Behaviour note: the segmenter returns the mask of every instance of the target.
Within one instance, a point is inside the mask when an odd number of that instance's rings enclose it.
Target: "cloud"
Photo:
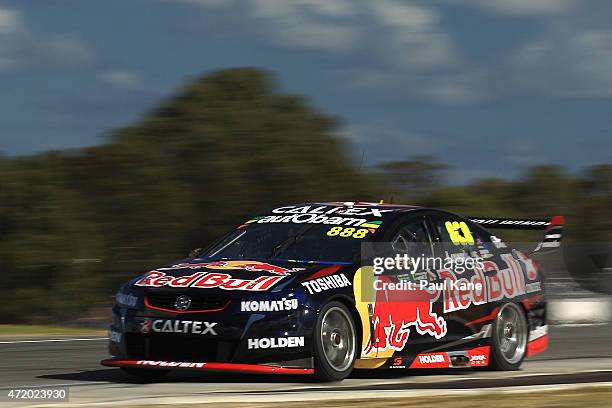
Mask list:
[[[541,16],[562,14],[572,10],[577,4],[577,0],[442,0],[447,3],[464,6],[475,6],[489,12],[500,15],[511,16]]]
[[[225,7],[235,2],[232,0],[168,0],[168,1],[184,3],[190,5],[200,6],[205,7]]]
[[[435,100],[471,101],[479,98],[465,87],[467,75],[460,79],[455,75],[449,76],[439,71],[458,69],[464,62],[453,39],[442,27],[442,17],[439,11],[426,4],[413,1],[385,0],[274,0],[246,0],[242,2],[214,2],[195,0],[174,0],[202,9],[201,29],[208,29],[210,34],[217,35],[226,33],[256,36],[271,44],[293,49],[309,49],[329,54],[331,63],[339,63],[329,71],[337,78],[347,78],[347,86],[362,89],[370,84],[374,86],[394,87],[398,85],[410,85],[411,91],[405,94]],[[435,83],[431,83],[435,76],[445,77]],[[233,24],[218,24],[224,18]],[[351,61],[353,66],[347,67],[347,61]]]
[[[136,89],[140,89],[143,85],[142,81],[139,75],[133,71],[125,70],[111,70],[101,74],[101,80],[104,82],[117,88],[133,90]]]
[[[246,0],[242,2],[201,0],[165,0],[196,6],[202,10],[202,27],[224,27],[215,24],[224,14],[240,27],[241,32],[255,34],[273,44],[293,48],[308,48],[327,52],[360,55],[367,51],[373,53],[376,59],[384,59],[387,64],[416,68],[440,67],[454,63],[457,57],[452,40],[440,27],[440,14],[433,8],[414,2],[390,0],[309,0]],[[233,23],[231,31],[237,31]]]
[[[439,15],[435,10],[411,3],[404,3],[394,0],[380,0],[379,2],[373,3],[371,8],[374,14],[389,26],[403,27],[415,31],[420,31],[428,28],[438,23]]]
[[[405,3],[394,0],[380,0],[370,3],[371,12],[381,25],[389,30],[385,41],[380,41],[382,51],[381,56],[398,68],[421,69],[448,67],[457,64],[460,59],[452,39],[441,27],[440,23],[441,17],[437,10],[417,4]]]
[[[387,126],[370,123],[355,123],[342,128],[339,136],[348,142],[356,160],[361,161],[363,156],[363,166],[374,166],[386,161],[402,160],[421,155],[436,155],[446,143],[439,137],[433,137],[413,132],[409,132],[391,128]]]
[[[93,52],[75,36],[70,34],[49,34],[39,35],[32,33],[24,22],[20,13],[15,10],[0,7],[0,73],[52,68],[68,68],[89,63],[94,57]]]
[[[489,101],[492,97],[490,91],[486,87],[488,71],[482,72],[467,70],[439,75],[432,73],[415,74],[411,72],[397,71],[391,72],[374,69],[353,68],[335,71],[335,77],[340,79],[345,85],[351,89],[367,91],[370,95],[379,94],[385,94],[389,98],[399,103],[407,101],[424,101],[447,105],[469,105]]]
[[[9,34],[16,31],[20,30],[20,24],[21,26],[20,18],[19,14],[13,10],[7,9],[0,9],[0,35],[5,34]]]
[[[349,0],[294,0],[290,1],[282,0],[250,0],[252,10],[254,15],[271,17],[288,16],[298,14],[311,13],[331,17],[341,17],[350,16],[355,14],[355,5]]]
[[[536,33],[514,48],[507,48],[496,58],[483,61],[468,60],[461,51],[460,44],[456,44],[450,49],[461,54],[454,58],[455,63],[450,70],[441,71],[433,69],[416,74],[406,71],[397,70],[391,75],[383,70],[363,80],[364,76],[356,76],[356,81],[393,89],[391,84],[401,84],[413,98],[443,104],[467,105],[493,101],[516,96],[538,96],[564,98],[612,97],[612,53],[606,51],[612,49],[612,28],[608,25],[612,15],[612,3],[605,1],[594,2],[587,4],[570,1],[544,1],[540,2],[504,1],[504,13],[518,18],[522,16],[549,15],[540,21]],[[486,0],[487,7],[494,7],[497,2]],[[469,4],[462,1],[462,6],[481,2],[469,0]],[[496,11],[503,12],[500,5]]]
[[[246,0],[240,3],[228,1],[173,0],[199,7],[203,12],[202,30],[214,25],[215,29],[229,26],[225,24],[218,25],[219,18],[228,18],[233,22],[232,27],[240,26],[240,30],[232,29],[232,33],[239,32],[243,35],[255,35],[271,44],[294,49],[311,49],[331,55],[330,64],[338,63],[330,71],[333,77],[345,79],[345,85],[351,89],[406,89],[403,95],[408,98],[424,99],[444,103],[463,104],[481,100],[482,96],[472,84],[477,75],[459,71],[466,64],[452,36],[443,28],[441,11],[422,2],[391,0],[297,0]],[[346,61],[352,61],[351,67],[347,66]],[[213,34],[220,34],[214,29]]]
[[[603,28],[577,28],[571,29],[567,28],[554,29],[527,43],[513,53],[510,66],[517,78],[516,83],[520,85],[519,91],[552,96],[575,97],[612,97],[612,53],[608,52],[612,47],[612,29]]]
[[[612,2],[596,0],[588,3],[571,0],[444,0],[429,1],[409,0],[242,0],[168,0],[196,6],[202,11],[203,27],[208,27],[212,35],[225,30],[233,35],[255,36],[270,44],[291,49],[309,49],[329,55],[324,68],[349,91],[363,91],[373,94],[378,93],[397,100],[427,102],[450,105],[468,105],[490,102],[511,96],[612,97],[612,54],[606,51],[612,48],[612,30],[608,27],[612,14]],[[478,58],[468,52],[472,44],[465,43],[470,36],[456,35],[462,32],[461,21],[449,11],[459,8],[479,18],[493,19],[503,17],[506,28],[509,21],[518,24],[528,17],[535,28],[511,45],[503,45],[493,54]],[[483,34],[504,37],[511,36],[504,27],[498,31]],[[233,24],[218,24],[220,16],[231,19]],[[484,17],[474,10],[488,13]]]
[[[440,15],[436,10],[419,4],[392,0],[378,0],[374,2],[367,0],[348,2],[344,0],[298,0],[290,2],[283,0],[251,0],[253,17],[265,19],[269,37],[285,45],[356,54],[360,54],[367,49],[373,58],[389,65],[402,68],[423,69],[444,67],[454,64],[458,58],[451,38],[440,27]]]
[[[342,51],[350,49],[356,45],[360,35],[359,29],[341,18],[351,14],[352,9],[351,4],[343,0],[331,0],[327,1],[311,0],[297,0],[289,2],[284,0],[250,0],[250,5],[248,13],[245,17],[258,26],[258,32],[262,33],[270,41],[276,44],[293,47],[337,51]]]

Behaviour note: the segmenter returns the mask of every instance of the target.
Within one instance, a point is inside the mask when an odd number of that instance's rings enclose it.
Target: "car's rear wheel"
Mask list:
[[[355,361],[357,348],[357,340],[355,324],[347,307],[339,302],[333,301],[324,306],[317,321],[313,338],[314,342],[315,376],[319,381],[338,381],[344,379],[352,372]]]
[[[529,331],[528,324],[525,314],[522,308],[514,303],[507,303],[502,306],[497,314],[492,327],[492,345],[489,369],[496,370],[518,370],[526,355]]]
[[[151,381],[155,380],[160,379],[168,374],[171,370],[157,369],[149,369],[126,367],[121,367],[121,370],[130,375],[143,379]]]

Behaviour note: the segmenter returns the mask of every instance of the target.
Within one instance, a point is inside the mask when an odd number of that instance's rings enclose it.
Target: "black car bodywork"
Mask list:
[[[316,367],[317,320],[326,303],[339,302],[345,306],[355,323],[357,347],[354,366],[358,368],[435,368],[488,366],[491,359],[493,321],[503,305],[511,301],[524,311],[529,331],[526,357],[543,351],[547,345],[546,309],[542,274],[537,263],[524,253],[509,247],[482,227],[497,222],[506,226],[547,229],[547,233],[562,226],[559,218],[554,222],[489,219],[473,220],[440,210],[397,205],[334,202],[302,204],[275,208],[247,221],[218,242],[195,257],[174,262],[141,275],[127,282],[118,292],[109,331],[111,359],[103,360],[103,365],[139,369],[189,369],[289,374],[314,374]],[[407,299],[394,299],[385,289],[366,295],[373,282],[399,282],[406,277],[395,273],[373,274],[370,255],[364,258],[363,245],[396,242],[401,237],[422,244],[434,255],[438,252],[476,254],[484,258],[484,267],[458,273],[450,269],[423,271],[429,282],[482,282],[482,291],[452,288],[424,289]],[[544,245],[556,246],[558,239],[544,240]]]

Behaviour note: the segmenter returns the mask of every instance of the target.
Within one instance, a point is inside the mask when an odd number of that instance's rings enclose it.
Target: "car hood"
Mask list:
[[[242,259],[210,259],[202,258],[200,259],[189,259],[176,261],[156,269],[160,271],[165,271],[174,276],[182,276],[190,274],[194,271],[215,272],[230,272],[235,277],[274,275],[286,276],[301,272],[319,269],[324,266],[329,266],[330,263],[322,263],[315,261],[306,262],[287,260],[264,260]]]
[[[286,287],[297,279],[301,280],[305,277],[317,272],[323,268],[336,267],[343,264],[341,263],[292,261],[288,260],[216,259],[203,259],[184,259],[160,267],[141,275],[129,282],[132,286],[144,289],[201,289],[230,291],[235,293],[247,291],[254,292],[263,292],[274,289],[278,290]]]

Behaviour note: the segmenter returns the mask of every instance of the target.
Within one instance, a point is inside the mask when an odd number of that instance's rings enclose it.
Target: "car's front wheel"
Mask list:
[[[314,340],[315,376],[319,381],[338,381],[348,377],[352,370],[355,362],[357,349],[357,340],[355,324],[347,307],[339,302],[333,301],[324,306],[319,315],[313,336]]]
[[[496,370],[518,370],[526,355],[529,330],[527,320],[523,309],[515,303],[507,303],[502,306],[496,316],[493,326],[492,335],[491,360],[489,365],[489,369]]]

